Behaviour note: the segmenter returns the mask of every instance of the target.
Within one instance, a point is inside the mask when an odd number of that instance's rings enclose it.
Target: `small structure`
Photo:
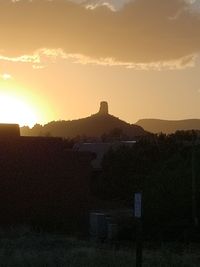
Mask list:
[[[92,152],[96,156],[92,161],[91,163],[94,171],[101,171],[102,167],[102,161],[105,154],[111,149],[116,149],[120,147],[121,146],[132,146],[137,142],[135,141],[116,141],[118,142],[102,143],[104,142],[94,143],[77,143],[74,145],[73,150],[83,152]]]
[[[4,138],[8,139],[13,138],[19,138],[20,136],[20,129],[18,124],[12,124],[0,123],[0,138]]]
[[[93,240],[100,241],[113,241],[119,239],[121,234],[126,238],[125,233],[129,235],[134,233],[132,231],[134,228],[133,214],[131,209],[114,209],[110,210],[102,210],[94,211],[90,212],[90,236]]]

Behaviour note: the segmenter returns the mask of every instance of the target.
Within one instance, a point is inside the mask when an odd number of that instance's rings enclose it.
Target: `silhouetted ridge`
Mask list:
[[[168,133],[166,134],[175,132],[179,130],[200,130],[200,119],[196,119],[176,120],[169,120],[151,119],[140,119],[136,124],[141,126],[142,127],[147,131],[149,131],[153,133],[161,133],[159,132]]]
[[[21,135],[27,135],[38,136],[36,135],[49,136],[47,135],[67,138],[74,138],[78,136],[94,137],[98,138],[105,134],[109,134],[116,129],[120,129],[123,134],[129,137],[142,136],[148,134],[140,126],[136,125],[132,125],[108,113],[108,103],[104,101],[101,102],[99,111],[95,114],[85,118],[69,121],[53,121],[43,126],[36,124],[31,130],[27,127],[21,127]]]

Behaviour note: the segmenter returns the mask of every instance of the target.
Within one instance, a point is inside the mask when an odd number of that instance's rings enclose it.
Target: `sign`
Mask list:
[[[137,218],[141,218],[142,212],[142,193],[135,193],[134,196],[134,216]]]

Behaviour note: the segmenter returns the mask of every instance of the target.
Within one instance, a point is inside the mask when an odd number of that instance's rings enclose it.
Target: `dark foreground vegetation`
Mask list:
[[[172,135],[154,135],[143,138],[131,147],[125,146],[110,150],[105,156],[103,162],[103,172],[93,180],[92,190],[94,195],[96,195],[100,198],[118,202],[133,208],[133,198],[134,192],[142,192],[143,196],[143,221],[148,234],[155,238],[155,235],[162,235],[165,231],[165,236],[169,239],[174,238],[176,239],[185,236],[193,236],[200,241],[198,231],[191,229],[195,224],[198,228],[198,222],[200,215],[200,148],[199,133],[194,131],[187,132],[178,132]]]
[[[143,200],[142,222],[143,226],[144,252],[144,266],[200,266],[199,249],[200,232],[199,228],[200,206],[200,145],[199,132],[191,131],[187,132],[178,132],[172,135],[150,135],[143,137],[136,143],[114,146],[104,157],[102,164],[102,170],[91,169],[90,162],[95,156],[89,152],[80,153],[71,149],[74,141],[50,138],[18,138],[0,142],[1,151],[0,160],[1,177],[0,202],[1,211],[0,250],[0,267],[37,266],[117,266],[135,266],[135,258],[136,224],[132,213],[128,221],[119,219],[116,213],[110,221],[112,225],[118,223],[119,235],[114,236],[114,240],[104,239],[102,243],[89,241],[89,215],[92,210],[124,210],[129,209],[133,213],[133,200],[135,192],[142,192]],[[117,131],[110,142],[121,141],[121,131]],[[68,237],[71,236],[84,237],[86,241]],[[24,224],[30,227],[18,227]]]
[[[135,247],[134,243],[130,244],[121,243],[116,247],[110,244],[102,244],[94,243],[91,241],[84,241],[64,236],[66,235],[50,234],[30,231],[28,227],[23,227],[19,228],[11,228],[8,230],[1,230],[0,235],[0,266],[3,267],[72,267],[95,267],[126,267],[135,266]],[[184,245],[176,242],[177,243],[161,243],[157,244],[153,243],[144,243],[144,253],[143,266],[162,267],[185,267],[200,266],[199,251],[199,246],[195,244]]]

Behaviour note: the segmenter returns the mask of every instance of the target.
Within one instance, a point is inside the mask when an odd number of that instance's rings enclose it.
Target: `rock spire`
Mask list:
[[[98,114],[101,115],[108,115],[108,103],[105,101],[101,101],[100,104],[100,108]]]

